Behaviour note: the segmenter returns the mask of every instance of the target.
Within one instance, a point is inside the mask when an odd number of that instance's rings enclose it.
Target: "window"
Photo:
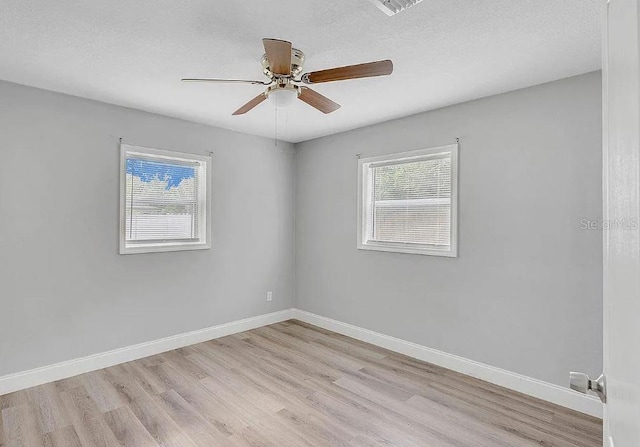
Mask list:
[[[457,163],[458,145],[453,145],[359,160],[358,223],[358,248],[363,249],[453,257],[457,256]]]
[[[121,145],[120,246],[120,254],[168,251],[204,249],[210,248],[210,205],[211,157],[125,145]]]

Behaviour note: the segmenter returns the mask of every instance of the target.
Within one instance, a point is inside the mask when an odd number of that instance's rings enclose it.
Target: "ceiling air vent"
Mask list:
[[[369,0],[374,4],[381,10],[390,16],[394,15],[416,4],[421,2],[423,0]]]

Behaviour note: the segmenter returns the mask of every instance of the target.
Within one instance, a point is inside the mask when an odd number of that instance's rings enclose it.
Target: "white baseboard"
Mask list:
[[[599,399],[593,396],[584,395],[563,387],[474,361],[359,327],[297,309],[293,309],[293,318],[326,329],[430,363],[470,376],[543,400],[587,414],[600,418],[603,416],[603,407]]]
[[[0,395],[55,381],[168,351],[287,320],[292,318],[427,362],[458,372],[593,416],[602,418],[603,410],[602,405],[596,397],[579,394],[569,389],[423,346],[335,320],[297,309],[289,309],[235,321],[204,329],[190,332],[93,355],[31,370],[0,377]]]
[[[1,395],[66,378],[146,357],[186,346],[245,331],[291,319],[293,315],[293,308],[281,311],[244,319],[148,342],[130,346],[26,371],[0,377],[0,395]]]

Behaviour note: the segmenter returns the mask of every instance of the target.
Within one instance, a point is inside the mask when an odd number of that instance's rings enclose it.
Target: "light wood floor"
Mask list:
[[[152,447],[272,446],[277,447],[318,446],[503,447],[540,446],[581,447],[602,446],[602,421],[596,419],[296,321],[290,321],[185,348],[0,397],[0,447],[59,447],[127,446]]]

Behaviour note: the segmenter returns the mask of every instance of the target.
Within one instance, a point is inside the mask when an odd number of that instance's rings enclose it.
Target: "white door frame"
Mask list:
[[[604,446],[609,447],[622,447],[640,447],[640,228],[640,121],[640,0],[602,0],[603,10],[603,219],[607,224],[603,232],[603,275],[604,280],[603,315],[604,370],[607,377],[607,403],[604,408]]]

